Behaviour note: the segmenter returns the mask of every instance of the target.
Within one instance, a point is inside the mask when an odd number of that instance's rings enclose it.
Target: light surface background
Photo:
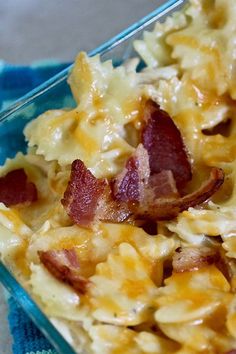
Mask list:
[[[26,64],[38,59],[52,58],[68,61],[73,59],[79,50],[91,50],[103,42],[116,34],[157,7],[157,6],[165,0],[0,0],[0,58],[12,63],[22,63]]]
[[[165,0],[0,0],[0,58],[10,63],[17,64],[28,64],[34,61],[46,59],[57,59],[61,61],[72,61],[79,50],[91,50],[97,46],[118,33],[153,10]],[[12,354],[11,347],[11,339],[8,328],[7,321],[7,307],[4,298],[2,289],[0,286],[0,354]]]

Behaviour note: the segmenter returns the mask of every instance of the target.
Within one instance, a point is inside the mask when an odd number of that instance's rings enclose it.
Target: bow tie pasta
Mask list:
[[[83,52],[78,55],[68,79],[75,102],[75,108],[47,111],[29,123],[23,130],[29,147],[26,154],[19,153],[12,159],[8,159],[0,169],[0,258],[33,297],[55,326],[78,353],[99,354],[232,354],[236,352],[236,0],[189,0],[183,8],[160,23],[156,23],[152,32],[144,32],[143,38],[133,41],[137,56],[116,67],[110,61],[102,62],[99,56],[90,57]],[[80,224],[80,213],[92,223]],[[218,180],[212,172],[208,181],[209,171],[218,172]]]

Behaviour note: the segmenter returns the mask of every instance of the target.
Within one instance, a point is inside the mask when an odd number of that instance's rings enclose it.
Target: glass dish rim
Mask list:
[[[54,326],[32,298],[11,273],[0,259],[0,281],[2,284],[14,298],[20,306],[53,346],[56,350],[58,354],[75,354],[75,351]],[[98,54],[102,55],[110,51],[117,46],[143,29],[143,28],[156,21],[167,13],[173,10],[180,5],[184,4],[187,0],[168,0],[158,7],[153,11],[118,34],[94,49],[88,53],[89,56],[93,56]],[[38,97],[44,94],[58,85],[66,79],[73,65],[72,64],[45,82],[18,99],[6,109],[0,111],[0,125],[4,121],[10,118],[13,114],[22,109],[34,101]]]

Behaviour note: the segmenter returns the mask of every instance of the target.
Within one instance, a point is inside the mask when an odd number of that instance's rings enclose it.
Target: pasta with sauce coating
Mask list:
[[[190,0],[184,9],[167,18],[165,22],[156,24],[153,31],[144,33],[144,38],[134,42],[134,49],[147,66],[140,72],[135,71],[139,61],[135,59],[115,69],[110,61],[102,63],[97,55],[91,59],[84,53],[79,54],[69,78],[70,85],[77,105],[73,110],[52,110],[44,113],[27,125],[24,132],[29,146],[27,154],[18,153],[13,159],[8,159],[0,171],[1,177],[15,169],[23,168],[29,179],[37,186],[38,200],[28,206],[7,207],[0,202],[0,254],[3,261],[12,271],[77,352],[112,354],[116,353],[163,354],[227,353],[236,348],[236,141],[236,59],[235,54],[236,32],[236,2],[232,0]],[[74,224],[60,203],[70,178],[71,163],[76,159],[80,159],[96,178],[110,179],[119,174],[139,143],[144,123],[143,118],[144,102],[149,99],[155,101],[173,120],[180,132],[190,157],[193,177],[181,193],[191,193],[203,182],[212,167],[217,166],[225,172],[225,182],[210,200],[182,212],[175,218],[158,222],[152,230],[150,225],[136,224],[132,218],[126,223],[95,222],[90,229]],[[86,294],[77,293],[74,288],[52,275],[40,260],[40,252],[68,250],[75,250],[79,263],[78,275],[89,280]],[[218,253],[213,263],[199,260],[191,269],[172,266],[173,258],[179,247],[185,250],[197,248],[195,255],[201,256],[201,248],[206,247]],[[42,281],[47,287],[47,292],[41,287]]]

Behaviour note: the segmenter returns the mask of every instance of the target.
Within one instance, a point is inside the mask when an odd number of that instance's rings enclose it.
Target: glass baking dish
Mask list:
[[[64,70],[17,101],[11,106],[0,114],[0,138],[1,142],[0,151],[0,164],[3,164],[7,157],[12,158],[19,151],[25,152],[26,147],[23,132],[24,126],[31,120],[35,118],[44,111],[51,109],[60,109],[66,107],[72,107],[75,105],[67,81],[68,74],[71,68],[69,67]],[[143,31],[152,29],[153,23],[158,20],[162,21],[169,15],[184,5],[185,0],[170,0],[165,2],[154,11],[113,38],[89,53],[90,57],[100,53],[102,61],[111,59],[116,66],[135,55],[132,44],[133,40],[142,37]],[[59,354],[75,354],[75,352],[40,309],[29,295],[17,281],[12,274],[0,260],[0,280],[11,295],[15,298],[18,303],[51,343]]]

